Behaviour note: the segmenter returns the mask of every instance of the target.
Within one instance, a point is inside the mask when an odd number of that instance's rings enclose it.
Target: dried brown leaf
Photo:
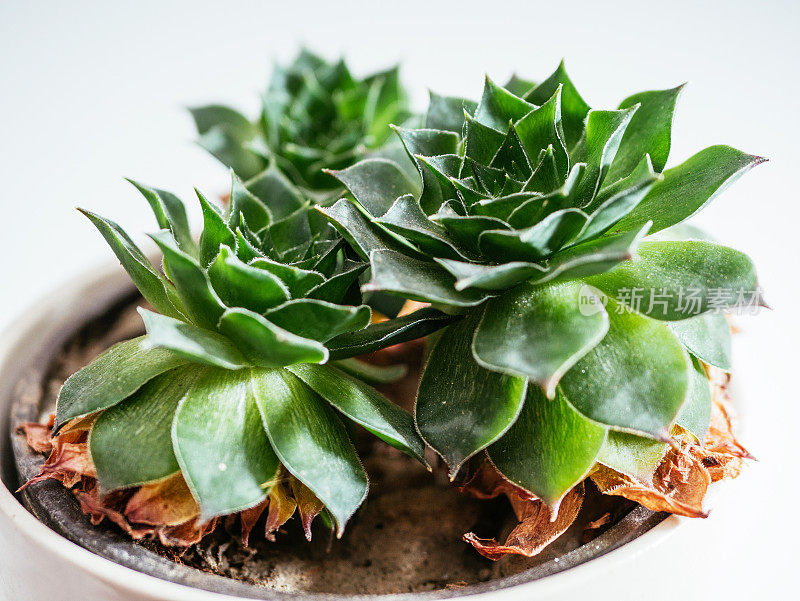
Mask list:
[[[291,518],[297,507],[297,503],[288,493],[286,486],[283,482],[278,482],[273,486],[268,497],[269,501],[269,509],[265,529],[265,535],[268,540],[275,541],[274,533],[287,521]]]
[[[257,505],[240,513],[241,537],[243,546],[248,548],[250,534],[257,521],[266,510],[269,504],[269,496]]]
[[[321,502],[312,491],[296,478],[292,477],[290,479],[292,492],[297,505],[306,539],[310,541],[312,538],[311,525],[315,517],[321,512],[325,504]]]
[[[640,481],[601,465],[590,476],[602,494],[621,496],[634,501],[654,511],[665,511],[689,517],[707,517],[707,513],[702,509],[703,500],[711,480],[708,472],[701,462],[694,457],[690,447],[686,449],[670,449],[655,471],[651,482]]]
[[[18,425],[17,432],[25,434],[27,444],[35,451],[41,453],[48,453],[52,450],[51,433],[51,426],[37,422],[26,422]]]
[[[537,554],[567,530],[577,517],[583,501],[584,488],[582,483],[575,487],[562,499],[555,516],[547,505],[539,499],[522,499],[514,495],[517,515],[522,516],[519,524],[512,530],[504,544],[500,544],[494,539],[481,539],[471,532],[464,535],[463,540],[469,543],[481,554],[491,560],[497,560],[506,555],[513,554],[531,557]]]
[[[178,526],[196,518],[199,514],[199,507],[191,493],[181,473],[177,473],[157,482],[141,486],[128,501],[123,514],[130,522],[158,526]]]

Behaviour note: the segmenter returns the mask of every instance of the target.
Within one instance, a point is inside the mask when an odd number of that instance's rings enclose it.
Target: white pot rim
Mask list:
[[[123,566],[89,551],[61,536],[43,524],[23,506],[3,482],[0,486],[0,510],[17,530],[33,544],[56,555],[78,573],[85,572],[117,589],[163,601],[236,601],[244,598],[194,588],[164,580]],[[127,278],[117,265],[110,265],[73,280],[69,284],[58,288],[58,294],[47,294],[0,336],[0,386],[4,385],[3,374],[13,369],[18,354],[31,333],[55,329],[65,323],[65,307],[73,307],[87,290],[105,287],[116,294],[129,287]],[[541,599],[556,594],[620,567],[667,538],[687,519],[672,515],[632,541],[599,557],[564,571],[531,582],[497,590],[469,594],[490,601],[533,595]],[[5,437],[8,430],[4,426],[0,435]],[[320,600],[332,596],[319,593]],[[381,595],[390,599],[395,595]],[[354,594],[354,598],[367,596]],[[5,414],[6,407],[0,407]]]

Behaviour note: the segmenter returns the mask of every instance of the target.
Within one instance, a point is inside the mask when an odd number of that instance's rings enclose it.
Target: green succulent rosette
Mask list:
[[[151,236],[163,253],[163,275],[117,224],[85,210],[153,310],[140,308],[147,334],[114,346],[67,380],[57,398],[55,433],[73,419],[97,415],[89,435],[89,449],[101,488],[107,492],[155,482],[181,472],[205,520],[255,507],[265,499],[284,469],[306,486],[322,502],[339,533],[367,495],[367,477],[348,434],[354,423],[424,463],[424,445],[414,427],[412,416],[366,385],[360,375],[376,375],[353,356],[422,335],[439,327],[446,316],[429,308],[388,324],[370,325],[371,310],[361,303],[357,280],[367,264],[346,257],[341,238],[309,234],[308,211],[292,209],[300,194],[285,181],[260,189],[265,197],[255,196],[234,176],[231,209],[226,216],[198,192],[204,226],[198,242],[191,236],[183,203],[170,193],[135,184],[150,204],[161,230]]]
[[[191,109],[200,136],[199,143],[246,181],[254,177],[273,164],[295,184],[323,197],[339,187],[338,182],[322,169],[344,169],[382,146],[392,134],[387,125],[404,121],[409,116],[406,93],[401,84],[397,66],[359,79],[353,76],[343,60],[332,63],[304,49],[289,66],[276,65],[263,99],[263,107],[259,118],[253,121],[228,106],[212,105]]]
[[[364,160],[337,175],[354,196],[321,210],[371,266],[371,278],[363,290],[387,292],[425,302],[462,318],[436,334],[418,394],[414,419],[423,438],[448,463],[452,477],[467,460],[484,450],[504,477],[554,506],[599,463],[645,479],[661,458],[678,427],[702,440],[712,406],[704,363],[729,370],[729,331],[723,311],[759,302],[755,270],[747,255],[704,239],[686,239],[672,227],[691,217],[741,174],[764,160],[725,146],[711,146],[666,171],[674,107],[681,88],[639,93],[624,100],[616,110],[591,109],[578,93],[562,66],[539,85],[515,78],[504,88],[487,78],[480,102],[432,94],[424,129],[394,128],[418,170],[417,179],[386,178],[387,164]]]

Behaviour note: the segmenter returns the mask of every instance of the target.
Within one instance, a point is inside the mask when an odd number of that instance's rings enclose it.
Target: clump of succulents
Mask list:
[[[349,166],[364,156],[368,151],[378,149],[391,135],[388,124],[402,122],[409,116],[406,94],[400,82],[397,67],[359,78],[353,76],[343,60],[332,63],[304,49],[291,64],[285,67],[276,64],[271,80],[263,97],[263,106],[259,119],[252,121],[234,109],[214,104],[191,110],[200,136],[200,144],[245,180],[255,177],[270,165],[280,170],[297,186],[323,193],[339,187],[335,180],[322,169],[341,169]]]
[[[301,202],[292,186],[272,187],[264,199],[250,193],[235,176],[227,216],[198,192],[204,226],[198,242],[191,236],[183,203],[172,194],[135,184],[150,204],[161,230],[151,236],[163,253],[163,275],[116,223],[83,210],[102,234],[152,309],[139,309],[148,333],[113,347],[67,380],[58,395],[54,433],[88,427],[88,451],[100,489],[109,493],[176,479],[197,503],[199,523],[268,504],[287,520],[298,504],[308,534],[309,521],[320,511],[339,533],[367,495],[367,477],[347,431],[353,423],[424,463],[424,446],[409,415],[357,378],[365,366],[351,357],[425,334],[442,316],[429,308],[391,323],[370,325],[371,310],[360,302],[357,279],[367,265],[344,256],[341,239],[310,236],[305,211],[291,212],[291,203]],[[287,515],[287,481],[295,498]],[[287,219],[275,219],[276,207],[291,214]]]
[[[354,196],[321,210],[371,265],[371,280],[363,287],[425,302],[462,319],[436,333],[416,400],[415,421],[422,438],[445,460],[453,478],[467,461],[485,451],[492,467],[523,496],[541,501],[555,513],[565,496],[601,466],[646,482],[677,437],[703,442],[713,407],[707,369],[729,370],[729,329],[722,311],[760,301],[754,268],[747,255],[704,239],[682,239],[670,228],[694,215],[738,176],[764,160],[725,146],[711,146],[666,171],[674,107],[682,87],[633,94],[613,110],[591,109],[576,90],[562,66],[538,85],[515,78],[505,88],[487,78],[480,102],[432,95],[424,129],[394,128],[418,170],[419,180],[399,187],[400,178],[383,178],[388,166],[367,159],[337,175]],[[349,171],[359,171],[360,178],[346,178]]]

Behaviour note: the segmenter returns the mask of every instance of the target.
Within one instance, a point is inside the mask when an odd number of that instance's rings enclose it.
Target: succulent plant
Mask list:
[[[704,364],[729,371],[729,328],[722,311],[760,301],[753,263],[741,252],[704,239],[686,239],[673,227],[695,214],[737,177],[764,160],[725,146],[711,146],[666,171],[674,107],[682,87],[631,95],[615,110],[591,109],[570,81],[562,65],[538,86],[515,77],[505,88],[487,78],[480,102],[432,94],[424,129],[394,128],[418,170],[417,181],[401,179],[402,167],[367,159],[337,174],[355,198],[320,209],[371,266],[371,279],[362,289],[378,290],[425,302],[461,318],[434,335],[415,408],[416,425],[424,440],[447,462],[452,478],[467,461],[483,450],[506,480],[554,507],[599,464],[646,480],[663,456],[673,435],[683,434],[702,440],[709,423],[711,398]]]
[[[339,188],[338,182],[322,169],[343,169],[363,157],[367,151],[380,147],[391,135],[388,124],[401,122],[409,116],[405,91],[400,84],[397,67],[358,79],[352,75],[343,60],[331,63],[304,49],[288,67],[275,66],[272,77],[263,99],[261,116],[254,123],[231,107],[215,105],[196,108],[192,111],[200,136],[200,144],[245,180],[255,177],[270,165],[274,165],[296,185],[322,193]]]
[[[108,491],[131,488],[181,474],[196,501],[203,521],[259,505],[287,473],[307,488],[319,511],[322,506],[339,533],[367,495],[367,477],[347,431],[354,423],[424,463],[424,445],[414,427],[411,415],[393,404],[357,377],[365,366],[351,357],[424,334],[446,317],[428,308],[393,322],[369,326],[371,310],[360,302],[357,279],[367,265],[344,256],[341,239],[310,236],[306,210],[291,210],[301,199],[297,190],[280,177],[260,189],[267,197],[257,198],[233,176],[231,211],[225,215],[198,192],[204,223],[198,243],[190,234],[184,203],[170,193],[135,184],[151,206],[161,230],[151,236],[163,253],[163,275],[117,224],[85,210],[153,310],[140,308],[147,334],[114,346],[67,380],[58,395],[54,433],[80,417],[94,419],[87,443],[101,489]],[[289,217],[277,219],[277,207]]]

